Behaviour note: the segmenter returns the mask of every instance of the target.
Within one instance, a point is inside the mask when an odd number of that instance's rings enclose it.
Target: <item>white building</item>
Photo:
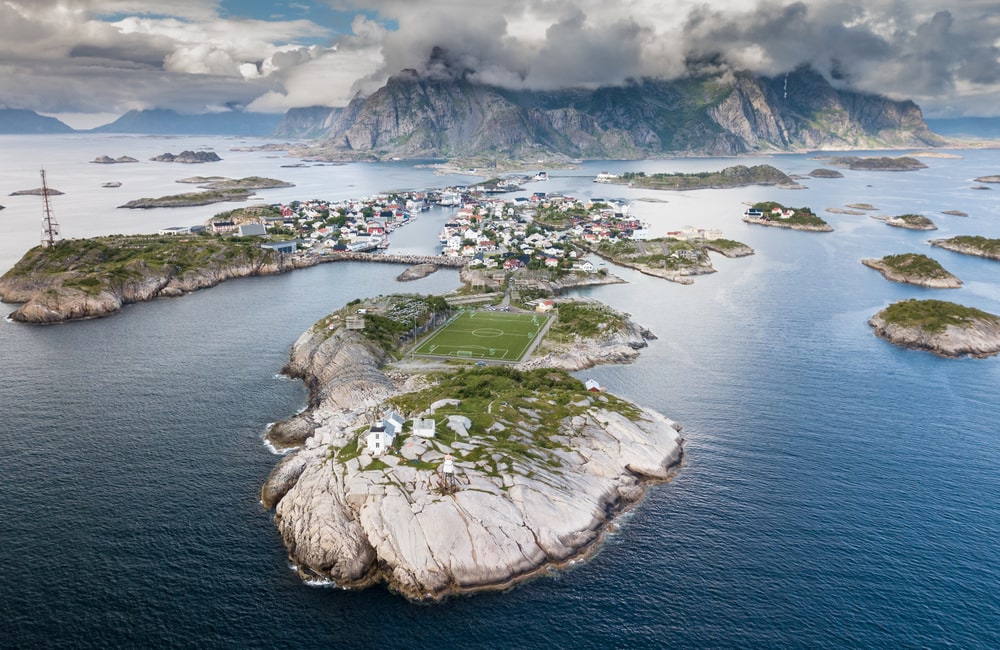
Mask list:
[[[381,421],[372,424],[365,438],[366,444],[366,452],[374,456],[380,455],[389,449],[394,442],[396,437],[402,432],[404,422],[403,417],[391,410]]]
[[[435,437],[436,429],[436,421],[432,418],[413,418],[413,434],[420,437],[427,438],[431,438]]]

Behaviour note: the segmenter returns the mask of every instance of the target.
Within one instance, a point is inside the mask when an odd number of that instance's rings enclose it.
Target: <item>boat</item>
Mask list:
[[[116,188],[121,187],[122,183],[118,181],[112,181],[110,182],[106,182],[101,185],[101,187],[106,188]]]

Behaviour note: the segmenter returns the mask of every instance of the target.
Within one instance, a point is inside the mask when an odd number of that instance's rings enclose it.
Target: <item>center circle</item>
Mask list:
[[[504,331],[496,328],[481,328],[471,331],[474,336],[486,338],[491,338],[503,336]]]

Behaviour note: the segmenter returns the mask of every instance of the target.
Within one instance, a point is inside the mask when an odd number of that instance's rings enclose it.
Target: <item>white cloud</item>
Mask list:
[[[741,68],[774,75],[808,62],[843,86],[915,99],[934,110],[965,97],[991,113],[1000,112],[996,86],[1000,83],[1000,0],[967,0],[942,11],[939,0],[813,0],[798,2],[771,0],[618,0],[431,0],[325,0],[330,6],[358,14],[346,35],[309,20],[233,19],[220,14],[220,2],[211,0],[0,0],[0,94],[7,104],[52,111],[122,110],[140,105],[196,110],[206,106],[253,102],[254,108],[273,110],[316,104],[346,104],[356,91],[371,92],[389,76],[407,67],[438,74],[464,72],[481,81],[526,89],[622,83],[627,78],[646,76],[676,77],[702,70]],[[306,7],[321,0],[298,0]]]

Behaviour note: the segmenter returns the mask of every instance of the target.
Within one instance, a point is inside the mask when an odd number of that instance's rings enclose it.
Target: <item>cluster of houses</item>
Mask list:
[[[371,424],[364,438],[365,442],[365,450],[369,455],[376,456],[380,455],[391,449],[396,439],[403,431],[405,421],[403,417],[391,409],[383,418]],[[434,438],[436,433],[436,421],[432,418],[423,418],[417,417],[412,419],[412,434],[424,438]]]
[[[744,213],[744,218],[766,220],[775,218],[782,219],[788,219],[795,215],[795,211],[792,209],[778,207],[773,207],[768,213],[756,208],[749,208]]]
[[[649,233],[641,221],[629,215],[629,205],[627,201],[596,198],[583,202],[569,196],[536,192],[530,197],[481,199],[469,197],[440,231],[439,238],[444,256],[468,258],[470,267],[510,270],[532,267],[592,272],[597,270],[591,262],[580,258],[572,242],[581,241],[591,244],[622,239],[646,239]],[[533,224],[533,218],[540,210],[552,210],[566,217],[567,226],[560,230],[542,229]]]

